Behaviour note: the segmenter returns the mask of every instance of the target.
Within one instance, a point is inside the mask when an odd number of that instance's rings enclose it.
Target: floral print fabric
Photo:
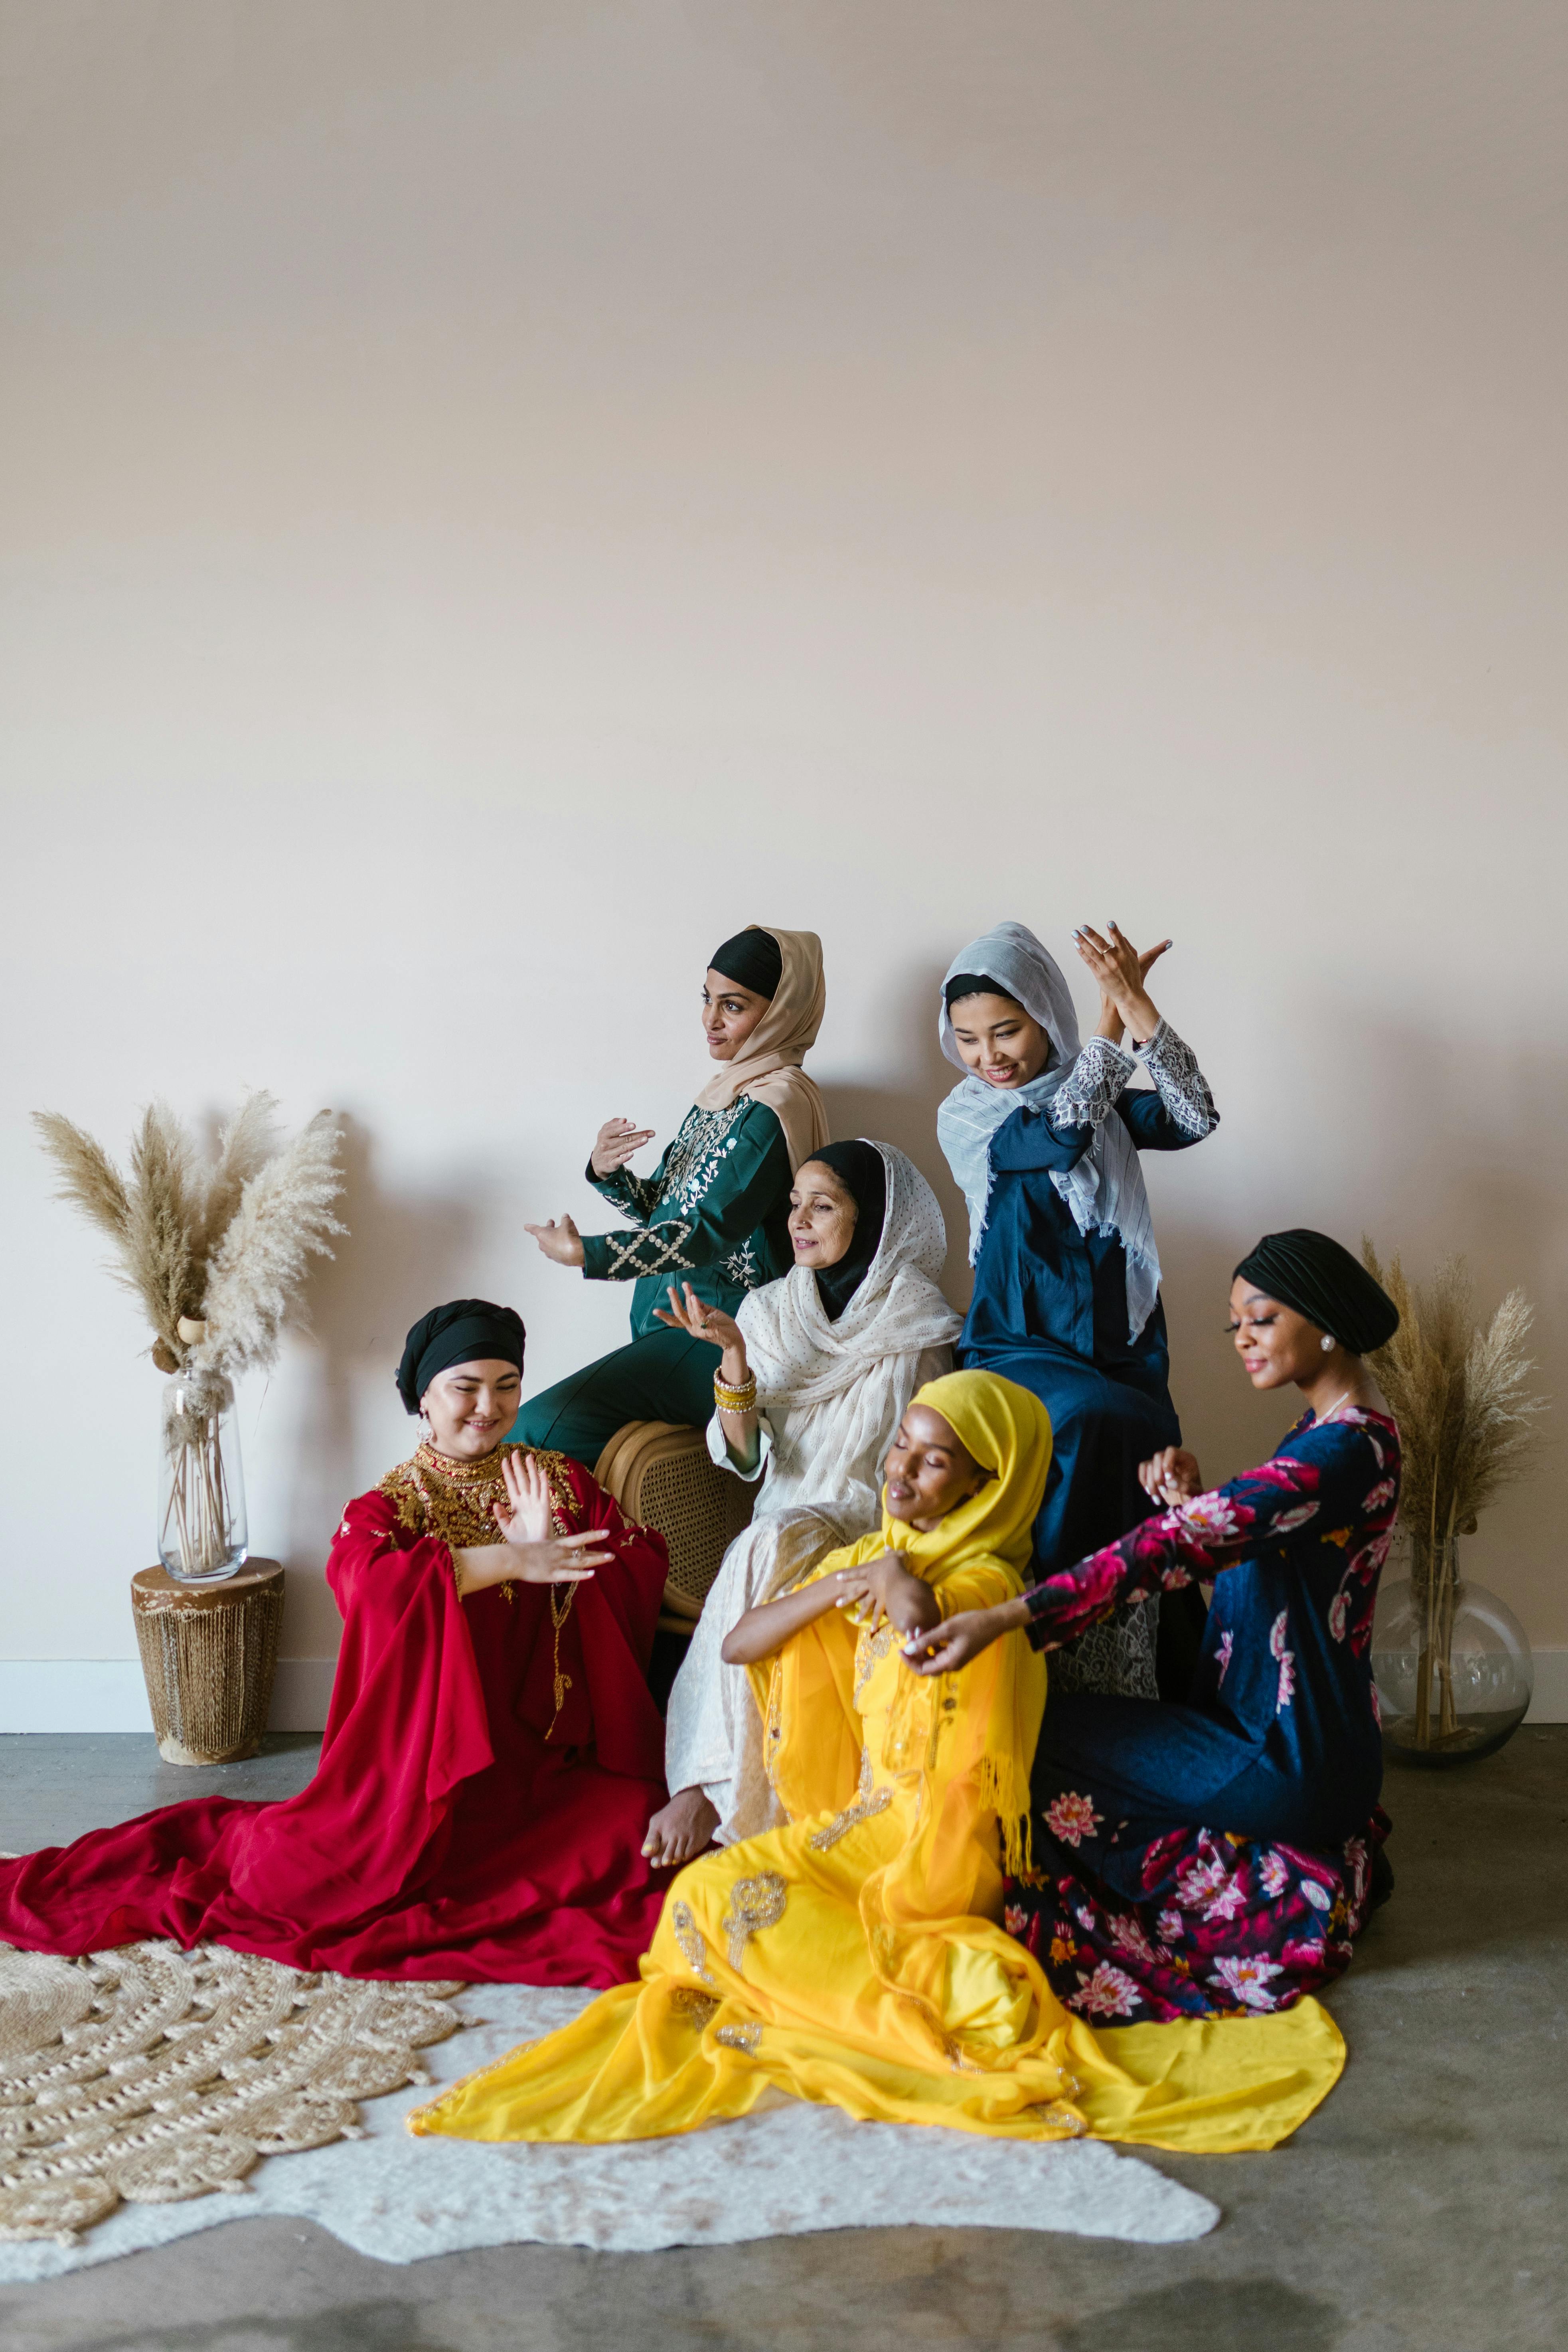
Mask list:
[[[1378,1805],[1383,1759],[1369,1652],[1377,1584],[1397,1508],[1400,1466],[1397,1428],[1388,1416],[1354,1410],[1321,1425],[1306,1415],[1268,1461],[1225,1486],[1144,1522],[1117,1543],[1033,1589],[1031,1639],[1053,1648],[1139,1596],[1213,1579],[1214,1597],[1194,1685],[1184,1706],[1062,1695],[1049,1702],[1037,1760],[1034,1868],[1008,1887],[1008,1926],[1036,1954],[1065,2004],[1091,2018],[1124,2021],[1253,2012],[1286,2006],[1342,1973],[1368,1908],[1373,1853],[1389,1827]]]
[[[1387,1816],[1377,1807],[1365,1836],[1350,1839],[1339,1853],[1314,1853],[1279,1842],[1248,1840],[1203,1828],[1173,1831],[1148,1843],[1140,1856],[1141,1895],[1129,1901],[1079,1875],[1090,1795],[1074,1792],[1058,1797],[1044,1816],[1048,1840],[1036,1828],[1036,1861],[1052,1850],[1056,1863],[1008,1885],[1005,1926],[1034,1954],[1063,2004],[1094,2021],[1119,2023],[1266,2012],[1320,1990],[1344,1971],[1370,1906],[1373,1851],[1388,1831]]]

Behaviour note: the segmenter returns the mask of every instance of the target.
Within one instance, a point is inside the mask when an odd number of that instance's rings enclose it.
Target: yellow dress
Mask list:
[[[789,1825],[701,1858],[680,1873],[668,1895],[638,1982],[606,1991],[570,2025],[458,2084],[409,2116],[410,2130],[481,2139],[599,2142],[658,2137],[740,2116],[776,2093],[834,2104],[856,2118],[942,2125],[1017,2137],[1093,2137],[1192,2151],[1269,2147],[1301,2123],[1339,2077],[1344,2047],[1330,2017],[1311,2000],[1277,2015],[1095,2031],[1059,2003],[1032,1956],[1001,1929],[1003,1852],[1016,1864],[1028,1823],[1028,1771],[1045,1701],[1045,1664],[1020,1633],[1004,1637],[958,1675],[928,1679],[909,1671],[893,1629],[858,1630],[834,1609],[798,1633],[752,1675],[764,1708],[765,1757]],[[1036,1398],[991,1374],[966,1371],[930,1383],[920,1393],[998,1475],[925,1536],[896,1521],[821,1563],[813,1579],[895,1546],[934,1589],[945,1618],[1018,1593],[1049,1455],[1049,1423]]]

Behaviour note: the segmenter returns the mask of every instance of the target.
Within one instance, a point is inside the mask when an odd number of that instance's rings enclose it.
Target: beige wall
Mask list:
[[[1187,1430],[1215,1475],[1258,1454],[1283,1417],[1244,1390],[1220,1334],[1227,1268],[1262,1227],[1302,1221],[1432,1259],[1467,1250],[1486,1300],[1518,1281],[1537,1299],[1547,1381],[1568,1397],[1567,976],[1563,943],[1563,13],[1527,5],[1047,5],[1047,0],[696,0],[696,5],[364,0],[26,0],[5,18],[5,1530],[0,1654],[17,1658],[130,1656],[125,1577],[151,1555],[156,1387],[137,1317],[50,1188],[26,1114],[52,1105],[118,1144],[151,1093],[198,1116],[269,1085],[295,1120],[330,1102],[351,1122],[350,1242],[312,1289],[316,1337],[242,1399],[257,1547],[290,1563],[289,1654],[330,1653],[335,1619],[317,1573],[338,1507],[407,1444],[389,1375],[406,1321],[455,1290],[516,1300],[540,1384],[616,1341],[626,1298],[544,1265],[522,1220],[592,1204],[579,1172],[597,1120],[624,1110],[670,1131],[702,1074],[693,993],[710,946],[748,919],[819,929],[830,1002],[816,1064],[839,1120],[908,1146],[935,1178],[935,982],[953,947],[994,918],[1022,917],[1059,947],[1083,916],[1177,938],[1157,992],[1210,1073],[1225,1123],[1208,1145],[1150,1170]],[[1489,1518],[1471,1555],[1547,1645],[1568,1643],[1561,1411],[1538,1477]]]

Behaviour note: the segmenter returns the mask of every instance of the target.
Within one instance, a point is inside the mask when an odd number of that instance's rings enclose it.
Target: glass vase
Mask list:
[[[1428,1540],[1408,1535],[1403,1539],[1410,1575],[1380,1588],[1373,1633],[1372,1664],[1378,1694],[1385,1755],[1405,1761],[1435,1767],[1473,1760],[1500,1749],[1522,1722],[1531,1703],[1534,1675],[1530,1643],[1520,1622],[1500,1597],[1460,1573],[1458,1539]]]
[[[159,1510],[159,1556],[169,1577],[185,1584],[209,1584],[233,1576],[246,1562],[248,1546],[244,1483],[233,1386],[222,1374],[184,1369],[168,1379],[163,1389],[160,1444]]]

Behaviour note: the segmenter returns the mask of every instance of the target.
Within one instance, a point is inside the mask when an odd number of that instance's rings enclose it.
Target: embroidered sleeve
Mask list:
[[[718,1266],[747,1289],[768,1278],[749,1244],[753,1234],[787,1197],[791,1178],[788,1151],[778,1118],[767,1106],[744,1098],[722,1111],[690,1115],[661,1168],[661,1191],[657,1214],[638,1235],[584,1236],[584,1276],[591,1280],[627,1280],[646,1276],[666,1277]]]
[[[1182,1132],[1195,1141],[1208,1135],[1219,1121],[1211,1092],[1192,1050],[1163,1018],[1153,1036],[1134,1052],[1152,1078],[1162,1104]]]
[[[590,1160],[586,1172],[589,1182],[631,1223],[646,1227],[659,1202],[665,1160],[662,1157],[658,1168],[651,1178],[639,1178],[626,1166],[605,1179],[594,1173]]]
[[[1086,1127],[1097,1129],[1110,1114],[1133,1075],[1135,1065],[1131,1055],[1108,1038],[1095,1037],[1087,1043],[1050,1102],[1050,1120],[1053,1128]]]
[[[1110,1546],[1035,1586],[1026,1596],[1032,1616],[1028,1637],[1037,1648],[1057,1647],[1102,1622],[1124,1602],[1213,1579],[1233,1562],[1315,1523],[1348,1546],[1385,1505],[1397,1482],[1369,1486],[1365,1465],[1372,1458],[1361,1444],[1346,1445],[1353,1425],[1338,1423],[1332,1431],[1308,1430],[1294,1435],[1268,1462],[1221,1486],[1146,1521]]]

